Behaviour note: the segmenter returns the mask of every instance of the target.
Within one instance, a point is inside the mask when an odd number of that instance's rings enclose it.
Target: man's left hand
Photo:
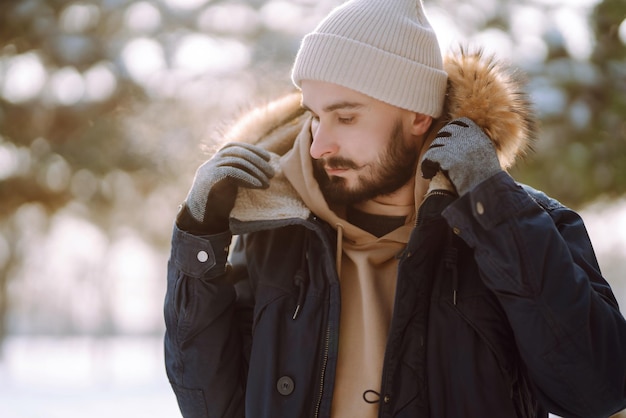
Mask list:
[[[460,196],[466,193],[483,181],[502,170],[499,162],[494,144],[484,132],[471,120],[467,118],[460,118],[452,121],[442,128],[424,155],[421,164],[422,176],[427,179],[432,179],[439,170],[452,182]]]

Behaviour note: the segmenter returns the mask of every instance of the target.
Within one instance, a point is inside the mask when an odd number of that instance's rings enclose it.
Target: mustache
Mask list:
[[[329,158],[322,158],[315,160],[319,167],[326,167],[332,169],[358,169],[362,168],[352,160],[340,157],[331,157]]]

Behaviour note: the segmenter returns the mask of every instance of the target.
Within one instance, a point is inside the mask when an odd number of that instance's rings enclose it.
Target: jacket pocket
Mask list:
[[[232,311],[236,296],[234,286],[229,283],[221,283],[216,280],[206,280],[193,278],[179,272],[168,291],[165,310],[168,332],[175,336],[178,344],[187,341],[200,333],[216,321],[229,320],[229,316],[226,311]]]
[[[260,286],[256,296],[256,302],[254,310],[252,329],[252,334],[254,336],[255,330],[261,319],[266,308],[282,299],[291,297],[294,301],[294,307],[295,305],[295,294],[288,293],[283,289],[271,286]],[[288,301],[283,303],[289,303]]]
[[[181,274],[175,282],[174,293],[174,301],[173,305],[174,309],[174,315],[177,325],[177,332],[176,334],[179,341],[183,341],[188,334],[191,327],[194,316],[196,302],[196,298],[194,295],[193,282],[198,279],[191,279]]]

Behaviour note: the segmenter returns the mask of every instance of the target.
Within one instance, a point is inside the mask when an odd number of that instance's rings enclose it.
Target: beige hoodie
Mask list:
[[[380,392],[383,358],[393,310],[396,282],[397,256],[405,247],[412,229],[415,216],[414,206],[387,208],[379,204],[377,213],[397,214],[400,209],[407,218],[406,224],[382,237],[378,238],[346,221],[344,207],[329,208],[313,175],[312,161],[309,152],[311,142],[310,123],[306,123],[296,140],[293,149],[280,160],[282,170],[305,204],[314,213],[337,230],[338,240],[337,268],[341,292],[341,308],[338,359],[332,409],[332,417],[376,417],[378,413],[378,402],[366,403],[363,395],[367,391]],[[369,392],[368,399],[377,401],[379,397]]]

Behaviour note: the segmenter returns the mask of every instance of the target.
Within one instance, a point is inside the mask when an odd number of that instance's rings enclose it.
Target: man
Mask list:
[[[351,0],[332,12],[302,43],[291,76],[302,93],[276,101],[244,118],[226,137],[230,142],[200,167],[174,226],[165,308],[167,372],[184,417],[536,417],[554,413],[564,416],[605,417],[626,406],[626,323],[600,271],[580,217],[540,192],[517,184],[504,170],[526,146],[533,132],[532,118],[520,86],[497,65],[477,54],[460,54],[443,64],[437,41],[418,0]],[[238,236],[230,252],[232,235]]]

